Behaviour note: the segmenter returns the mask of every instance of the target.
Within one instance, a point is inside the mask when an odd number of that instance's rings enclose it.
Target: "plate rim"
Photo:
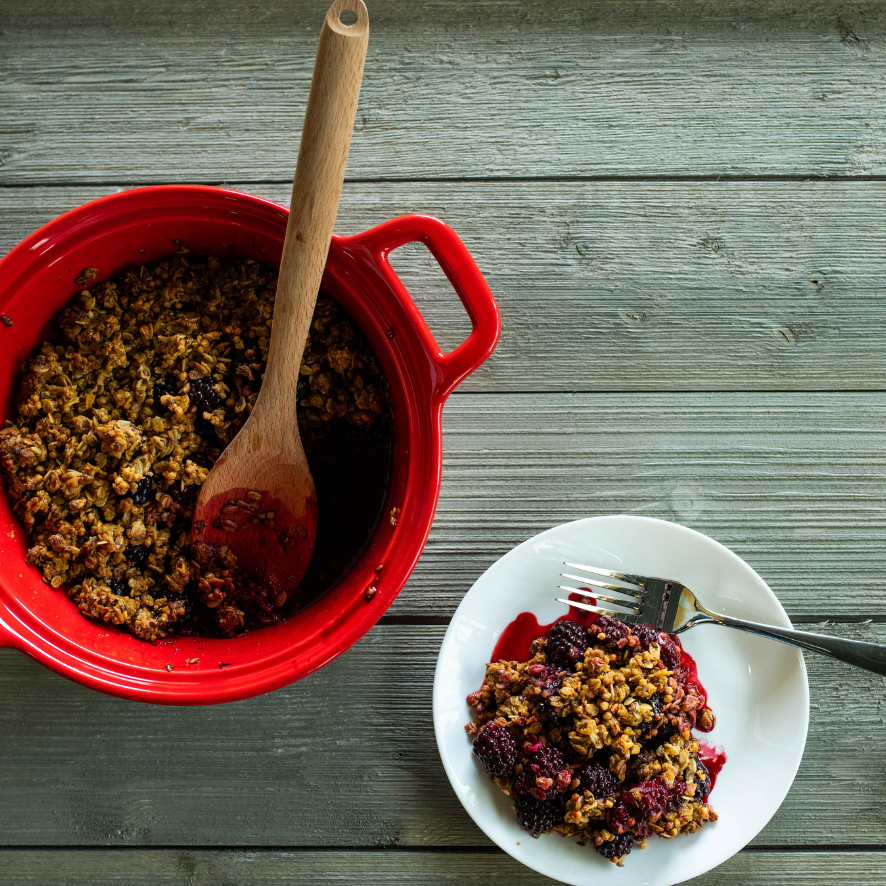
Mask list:
[[[531,546],[545,536],[569,527],[605,521],[636,521],[663,525],[677,529],[713,545],[742,567],[750,571],[774,603],[781,616],[781,627],[792,628],[792,624],[781,602],[766,582],[743,558],[717,540],[685,525],[649,516],[629,514],[613,514],[581,518],[552,526],[524,540],[504,553],[476,578],[453,613],[439,648],[434,673],[432,696],[432,714],[435,739],[440,759],[453,792],[472,820],[488,839],[514,859],[537,873],[565,883],[573,882],[536,865],[516,852],[516,847],[505,845],[489,834],[465,799],[455,787],[452,769],[441,738],[442,730],[438,721],[438,694],[444,678],[442,670],[443,653],[455,628],[458,617],[475,586],[503,560],[522,548]],[[810,718],[810,699],[808,674],[802,649],[793,647],[798,658],[802,680],[802,708],[804,713],[802,735],[798,756],[782,798],[769,815],[761,819],[758,828],[745,844],[727,856],[700,870],[694,871],[683,878],[671,881],[672,886],[702,875],[724,863],[736,855],[760,833],[779,810],[793,785],[805,752]]]

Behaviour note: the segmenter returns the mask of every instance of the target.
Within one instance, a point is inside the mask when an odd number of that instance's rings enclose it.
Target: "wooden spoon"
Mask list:
[[[317,533],[317,496],[297,426],[297,386],[302,357],[333,232],[355,118],[368,40],[368,12],[362,0],[336,0],[328,10],[321,32],[304,123],[279,274],[267,364],[258,398],[246,423],[220,456],[201,488],[192,526],[192,551],[219,590],[219,603],[224,595],[224,567],[232,565],[231,552],[236,556],[237,566],[272,591],[276,607],[282,606],[297,588],[309,564]],[[201,597],[212,605],[212,584],[201,586]]]

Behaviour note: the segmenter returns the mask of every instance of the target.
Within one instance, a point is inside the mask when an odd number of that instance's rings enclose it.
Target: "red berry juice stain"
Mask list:
[[[237,557],[237,568],[241,578],[248,578],[271,588],[275,595],[284,592],[289,596],[296,591],[309,565],[317,532],[317,495],[310,495],[304,502],[304,512],[296,517],[283,502],[264,490],[259,490],[261,497],[255,500],[250,497],[251,490],[243,486],[217,494],[207,502],[198,504],[192,528],[192,546],[204,544],[203,554],[217,557],[221,546],[229,547]],[[273,514],[273,520],[260,520],[259,514]],[[196,560],[201,561],[200,549],[196,549]],[[221,568],[220,562],[213,566]]]
[[[683,649],[681,644],[681,651],[680,662],[683,668],[687,670],[688,674],[685,683],[694,685],[703,702],[703,706],[707,707],[708,697],[707,692],[700,681],[696,663],[690,654]],[[710,731],[704,729],[700,726],[695,727],[700,731]]]
[[[722,747],[714,747],[704,741],[700,741],[699,757],[707,769],[711,780],[711,792],[716,784],[717,777],[727,760],[726,753]]]
[[[712,792],[716,783],[717,777],[727,760],[726,753],[722,747],[716,747],[704,741],[699,741],[700,748],[698,755],[706,767],[710,776]],[[702,699],[705,707],[708,703],[708,695],[698,676],[697,666],[692,656],[681,647],[681,665],[689,672],[685,682],[694,684],[699,695]],[[695,729],[700,732],[708,732],[709,731],[696,722]]]
[[[526,661],[532,657],[531,646],[535,640],[546,636],[553,624],[560,621],[575,621],[589,628],[600,616],[571,606],[566,614],[545,625],[541,625],[534,614],[529,612],[520,613],[503,631],[493,650],[490,661]],[[593,605],[594,600],[574,593],[568,594],[571,602],[588,602]]]

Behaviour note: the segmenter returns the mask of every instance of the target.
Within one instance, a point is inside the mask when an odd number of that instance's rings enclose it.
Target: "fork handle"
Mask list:
[[[724,615],[711,613],[710,615],[693,618],[685,627],[706,623],[719,624],[778,640],[787,644],[810,650],[845,662],[878,674],[886,675],[886,645],[818,634],[810,632],[772,626],[743,620]]]

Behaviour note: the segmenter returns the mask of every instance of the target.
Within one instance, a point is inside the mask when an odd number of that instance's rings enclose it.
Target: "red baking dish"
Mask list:
[[[358,322],[374,346],[394,394],[393,458],[386,512],[358,563],[324,598],[282,623],[233,639],[171,637],[154,645],[81,615],[63,591],[45,586],[36,568],[26,564],[26,539],[5,494],[0,495],[0,644],[18,648],[55,671],[84,685],[129,699],[180,705],[226,702],[259,694],[298,680],[334,659],[361,638],[393,602],[416,564],[430,531],[440,489],[442,444],[441,419],[443,403],[454,387],[488,358],[498,341],[500,322],[495,300],[466,248],[447,224],[426,215],[410,215],[388,221],[360,235],[333,237],[322,285]],[[173,253],[179,240],[195,252],[245,256],[279,266],[288,210],[272,202],[231,190],[199,186],[161,186],[126,191],[93,201],[53,220],[15,247],[0,263],[0,313],[12,318],[13,327],[0,326],[0,422],[11,414],[18,369],[41,337],[45,325],[77,289],[74,280],[84,268],[98,268],[97,283],[122,269]],[[390,251],[411,241],[423,242],[439,262],[470,316],[473,329],[466,340],[451,352],[442,354],[420,313],[388,262]]]

